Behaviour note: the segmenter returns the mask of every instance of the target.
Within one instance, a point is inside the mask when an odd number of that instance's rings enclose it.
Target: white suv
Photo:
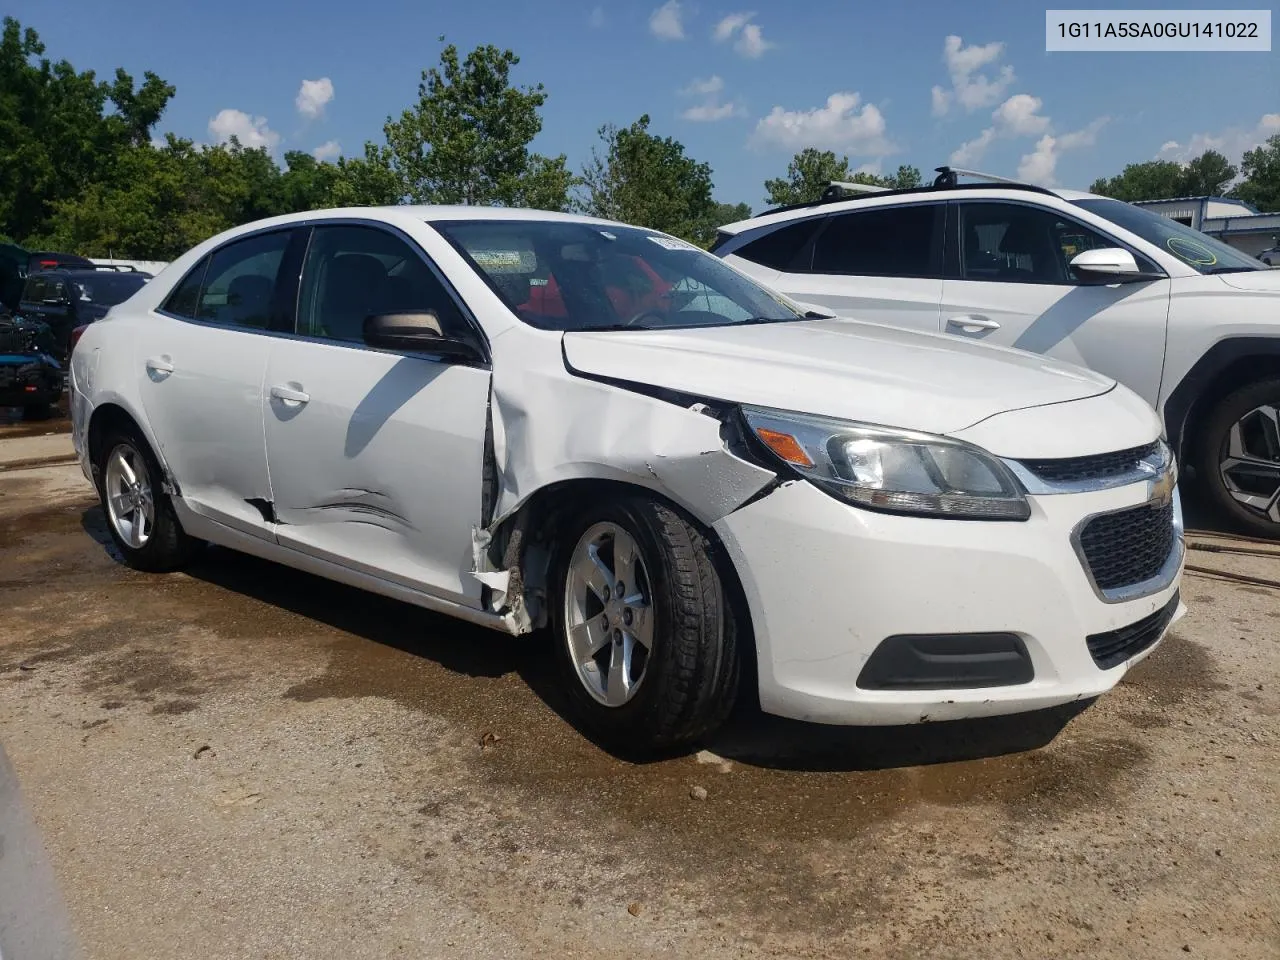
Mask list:
[[[722,228],[713,252],[783,293],[832,313],[1037,352],[1090,367],[1132,388],[1160,412],[1183,469],[1219,509],[1262,536],[1280,536],[1280,273],[1206,235],[1130,204],[1081,192],[1040,188],[1008,181],[956,185],[956,172],[943,167],[933,186],[904,191],[878,191],[852,198],[836,184],[823,201],[780,209]]]
[[[715,725],[732,705],[742,676],[755,677],[764,710],[808,720],[880,724],[1010,713],[1091,697],[1112,687],[1182,611],[1177,590],[1184,554],[1172,459],[1153,410],[1131,391],[1093,372],[1020,353],[873,325],[814,318],[709,254],[663,234],[587,218],[501,209],[402,207],[308,213],[247,225],[202,243],[83,334],[72,359],[74,443],[125,561],[141,570],[175,570],[209,540],[518,636],[548,625],[569,698],[595,736],[631,749],[689,740]]]

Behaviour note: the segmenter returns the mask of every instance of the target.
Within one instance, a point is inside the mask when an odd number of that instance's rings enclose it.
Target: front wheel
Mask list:
[[[724,721],[736,697],[740,671],[735,624],[709,543],[701,531],[667,506],[639,496],[600,502],[582,511],[563,528],[566,534],[557,549],[552,624],[560,671],[572,705],[589,733],[614,748],[637,752],[681,745],[702,736]]]
[[[1209,499],[1220,512],[1261,537],[1280,538],[1280,379],[1269,379],[1248,385],[1227,396],[1212,409],[1204,423],[1198,445],[1197,477],[1201,478]]]

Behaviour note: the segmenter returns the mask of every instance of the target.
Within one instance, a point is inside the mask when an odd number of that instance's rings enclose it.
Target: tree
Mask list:
[[[0,230],[22,241],[42,230],[55,205],[115,175],[115,164],[127,149],[149,141],[152,131],[175,89],[148,72],[140,89],[135,90],[133,78],[119,69],[112,83],[99,82],[92,71],[78,72],[65,60],[54,63],[42,56],[46,50],[34,29],[23,29],[17,20],[6,16],[0,41]]]
[[[920,186],[922,179],[920,169],[902,164],[894,175],[882,176],[862,171],[849,173],[849,157],[838,157],[830,150],[820,151],[814,148],[806,148],[794,156],[789,164],[786,177],[767,180],[765,186],[768,202],[772,205],[781,205],[816,202],[831,183],[836,181],[860,183],[894,189],[908,189]]]
[[[338,160],[336,177],[328,200],[335,206],[391,205],[403,202],[404,194],[403,184],[392,164],[390,148],[366,142],[363,157],[349,158],[343,157]]]
[[[1271,136],[1263,145],[1244,153],[1241,166],[1244,179],[1234,191],[1233,196],[1252,204],[1264,212],[1280,211],[1280,134]]]
[[[541,84],[533,87],[512,87],[509,70],[521,61],[513,52],[490,45],[477,47],[461,62],[454,44],[443,49],[440,66],[423,72],[417,104],[385,124],[386,152],[366,150],[365,166],[357,172],[372,175],[372,182],[382,187],[381,166],[385,160],[400,182],[400,194],[415,202],[519,205],[536,199],[537,205],[558,210],[567,208],[572,177],[568,172],[564,155],[551,159],[530,153],[529,146],[543,126],[539,112],[547,97]]]
[[[583,194],[578,201],[579,208],[589,214],[666,232],[704,246],[709,245],[714,238],[717,207],[711,196],[713,186],[710,167],[685,155],[684,146],[671,137],[661,138],[649,132],[650,118],[646,113],[625,129],[609,124],[598,129],[605,150],[594,149],[582,173]]]
[[[1238,172],[1223,154],[1213,150],[1209,150],[1188,163],[1184,170],[1184,180],[1183,185],[1184,195],[1193,196],[1225,196],[1227,186],[1234,180]]]
[[[751,218],[752,212],[751,207],[745,203],[730,204],[726,203],[715,203],[711,222],[717,227]]]

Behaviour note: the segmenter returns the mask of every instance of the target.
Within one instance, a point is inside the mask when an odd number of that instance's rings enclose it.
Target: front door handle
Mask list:
[[[949,318],[947,322],[948,326],[958,327],[967,332],[976,332],[982,330],[995,330],[1000,328],[1000,323],[987,317],[978,315],[960,315]]]
[[[270,396],[283,402],[287,405],[298,406],[304,405],[309,402],[309,395],[303,391],[284,385],[275,385],[270,388]]]
[[[174,365],[165,357],[151,357],[145,360],[145,366],[149,373],[156,375],[158,379],[162,379],[173,373],[175,369]]]

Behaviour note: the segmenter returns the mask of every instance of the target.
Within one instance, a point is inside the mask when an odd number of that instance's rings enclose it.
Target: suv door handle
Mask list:
[[[282,385],[273,385],[269,392],[271,397],[291,405],[304,405],[309,402],[309,396],[306,392]]]
[[[976,315],[960,315],[948,318],[947,325],[958,327],[968,332],[976,332],[980,330],[995,330],[1000,328],[1000,323],[984,316]]]
[[[145,367],[151,373],[159,375],[162,379],[175,371],[175,367],[167,358],[161,357],[152,357],[145,360]]]

